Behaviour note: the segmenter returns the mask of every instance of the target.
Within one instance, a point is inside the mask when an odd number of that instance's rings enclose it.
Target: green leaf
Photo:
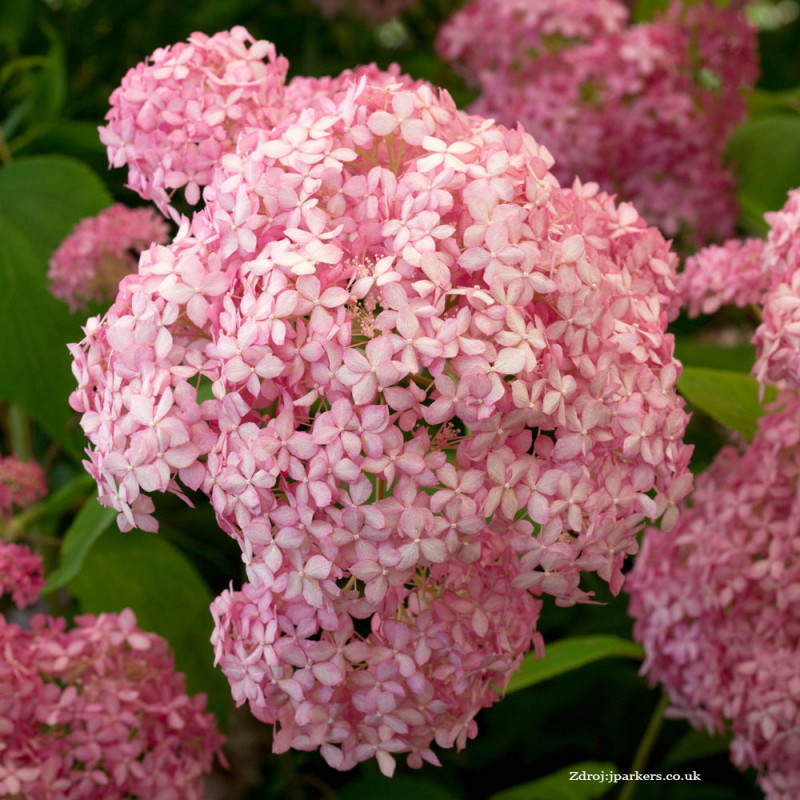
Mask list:
[[[66,344],[81,339],[81,317],[70,314],[66,306],[50,295],[47,286],[48,261],[51,255],[80,219],[97,213],[113,201],[93,172],[79,162],[57,156],[20,158],[0,170],[0,341],[7,343],[0,361],[0,397],[21,407],[24,412],[35,419],[52,438],[60,442],[76,457],[81,457],[86,441],[68,404],[68,396],[75,386]]]
[[[337,793],[339,800],[392,800],[408,800],[408,798],[418,798],[426,800],[458,800],[459,795],[454,795],[446,788],[432,781],[421,778],[399,775],[389,778],[379,775],[373,775],[351,781],[344,785]]]
[[[724,425],[740,433],[750,441],[753,437],[757,428],[757,421],[764,414],[764,409],[759,399],[759,383],[749,375],[725,370],[696,367],[685,367],[677,383],[677,387],[681,394],[693,405]],[[767,387],[764,398],[767,404],[777,396],[773,387]]]
[[[634,21],[637,23],[652,21],[656,15],[661,15],[666,11],[670,4],[671,0],[637,0],[634,12]]]
[[[754,90],[748,99],[748,113],[751,118],[756,118],[783,112],[800,113],[800,86],[788,90],[778,91],[769,91],[761,89]]]
[[[751,216],[762,215],[767,212],[780,209],[785,204],[788,190],[800,185],[800,115],[775,114],[745,123],[736,130],[729,143],[727,153],[733,163],[739,187],[737,196],[744,210]]]
[[[569,767],[534,781],[519,785],[492,795],[489,800],[591,800],[602,797],[615,785],[610,779],[612,774],[619,774],[616,765],[610,762],[600,762],[588,761],[574,764]],[[584,776],[587,778],[578,780],[576,776]],[[597,776],[595,780],[589,779],[589,776]]]
[[[544,658],[536,660],[534,653],[529,653],[522,662],[521,670],[514,674],[505,690],[505,694],[520,690],[599,660],[615,657],[633,658],[641,660],[643,656],[642,648],[632,641],[612,635],[592,635],[565,639],[547,646]]]
[[[56,117],[62,109],[66,100],[67,84],[65,53],[63,42],[57,30],[48,23],[43,23],[43,29],[50,43],[48,50],[48,65],[38,74],[37,91],[34,97],[33,113],[35,122]]]
[[[16,517],[30,520],[57,517],[86,499],[93,488],[96,492],[97,483],[94,478],[82,470],[79,474],[49,494],[45,499],[21,513]]]
[[[100,141],[96,124],[83,121],[57,119],[36,131],[36,136],[25,143],[21,153],[31,154],[50,153],[54,152],[75,158],[88,163],[98,170],[107,168],[108,159],[106,149]],[[19,154],[12,149],[14,156]]]
[[[122,534],[113,526],[94,545],[85,556],[83,567],[69,585],[70,591],[78,598],[82,611],[91,613],[117,612],[129,607],[135,612],[139,626],[144,630],[154,632],[167,639],[175,655],[177,669],[185,674],[188,691],[192,694],[205,691],[208,697],[208,707],[224,726],[231,700],[230,688],[222,672],[213,666],[214,655],[210,640],[213,624],[209,608],[213,598],[209,589],[192,564],[182,553],[157,535],[137,531]]]
[[[63,540],[60,555],[59,567],[50,574],[43,592],[50,592],[67,584],[79,574],[87,553],[100,536],[111,526],[118,514],[115,510],[101,506],[96,497],[89,497],[67,531]]]
[[[33,0],[16,0],[13,2],[0,4],[0,44],[10,48],[12,52],[18,51],[21,40],[30,28],[35,16],[35,12]]]
[[[46,56],[32,56],[15,59],[0,74],[0,84],[10,83],[0,94],[9,105],[8,110],[4,109],[2,123],[3,134],[12,152],[18,148],[18,141],[33,136],[38,128],[57,118],[64,106],[67,89],[66,67],[64,47],[58,32],[45,21],[40,24],[51,43]]]
[[[675,744],[664,759],[662,766],[665,769],[688,762],[727,753],[732,737],[728,735],[711,736],[706,731],[691,729]]]
[[[703,367],[727,370],[746,374],[750,372],[755,361],[755,348],[752,344],[733,347],[723,347],[699,344],[687,337],[676,336],[675,343],[675,357],[686,367]]]

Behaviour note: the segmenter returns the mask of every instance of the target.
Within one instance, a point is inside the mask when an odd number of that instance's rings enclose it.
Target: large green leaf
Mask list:
[[[750,372],[755,361],[755,347],[749,344],[732,347],[727,347],[699,344],[689,337],[683,336],[675,336],[675,356],[684,366],[722,369],[735,372],[746,373]]]
[[[748,439],[752,439],[757,428],[758,419],[763,415],[764,409],[759,399],[759,385],[756,380],[745,374],[717,369],[694,367],[685,367],[677,383],[677,388],[690,403],[724,425],[742,434]],[[763,397],[765,402],[771,402],[775,397],[775,390],[768,386]]]
[[[186,675],[189,693],[205,692],[208,696],[208,706],[224,723],[231,700],[227,679],[213,665],[214,655],[210,640],[213,623],[209,608],[213,598],[207,586],[188,559],[179,551],[158,535],[140,532],[120,533],[113,525],[86,554],[82,569],[69,585],[71,592],[78,598],[82,611],[93,613],[108,611],[117,612],[130,607],[136,614],[139,626],[145,630],[155,632],[168,640],[174,652],[178,670]]]
[[[758,89],[752,92],[748,99],[748,113],[751,118],[757,118],[771,115],[777,113],[800,113],[800,87],[793,87],[792,89],[781,91],[770,91]]]
[[[43,591],[47,593],[67,584],[80,572],[86,555],[97,540],[113,523],[117,514],[115,510],[101,506],[96,497],[89,497],[65,534],[61,547],[59,567],[50,574]]]
[[[610,762],[589,762],[581,762],[542,778],[504,790],[491,796],[489,800],[591,800],[602,797],[615,785],[612,776],[618,774],[617,766]]]
[[[39,127],[35,137],[22,144],[22,149],[18,154],[58,153],[78,159],[98,170],[106,169],[108,161],[106,148],[100,141],[96,124],[84,121],[68,120],[57,118],[48,125]]]
[[[705,731],[692,729],[679,739],[668,753],[661,765],[663,769],[672,768],[680,764],[718,755],[728,751],[732,737],[728,735],[722,735],[712,736]]]
[[[390,779],[380,775],[375,775],[358,778],[347,783],[337,792],[338,800],[398,800],[408,800],[408,798],[419,798],[419,800],[458,800],[460,795],[451,793],[448,789],[430,780],[414,776],[396,775]]]
[[[535,653],[529,653],[524,659],[520,670],[514,674],[505,690],[506,694],[520,690],[599,660],[616,657],[643,659],[643,651],[639,645],[629,640],[611,635],[592,635],[565,639],[547,646],[544,658],[536,659]]]
[[[0,4],[0,45],[8,47],[11,52],[18,52],[20,42],[31,26],[35,18],[34,0],[17,0],[13,2]]]
[[[44,430],[80,458],[85,440],[68,405],[68,396],[75,385],[66,344],[81,339],[81,317],[69,313],[65,305],[51,296],[47,288],[48,261],[52,253],[80,219],[93,215],[113,202],[98,177],[80,162],[55,156],[18,159],[0,170],[0,340],[3,344],[3,355],[0,361],[0,398],[18,405],[39,423]]]
[[[754,222],[766,212],[780,209],[786,201],[787,192],[800,184],[800,115],[788,115],[784,113],[771,115],[745,123],[736,130],[728,145],[728,155],[733,162],[739,187],[738,198],[742,207]]]

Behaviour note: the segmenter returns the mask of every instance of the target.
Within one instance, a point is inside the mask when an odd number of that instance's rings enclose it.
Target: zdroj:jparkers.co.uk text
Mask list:
[[[701,774],[697,771],[686,773],[641,773],[637,771],[629,773],[621,773],[609,771],[597,772],[583,771],[570,771],[569,780],[602,782],[614,783],[632,781],[701,781]]]

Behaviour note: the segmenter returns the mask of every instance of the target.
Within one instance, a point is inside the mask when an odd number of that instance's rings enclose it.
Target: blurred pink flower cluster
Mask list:
[[[0,520],[32,504],[46,495],[47,487],[44,474],[38,463],[31,461],[27,462],[19,460],[16,456],[0,456]]]
[[[752,372],[760,382],[774,384],[782,391],[761,421],[753,443],[740,449],[724,448],[701,477],[688,505],[681,509],[676,532],[669,537],[650,529],[628,582],[636,636],[646,646],[646,674],[666,687],[675,710],[698,726],[720,731],[728,726],[734,734],[731,751],[734,764],[759,769],[759,782],[770,800],[794,799],[800,792],[797,765],[800,754],[800,674],[796,663],[800,650],[798,533],[800,529],[800,427],[800,235],[800,189],[794,189],[782,210],[764,216],[771,227],[766,240],[729,241],[720,247],[708,247],[689,259],[679,279],[679,291],[691,314],[712,313],[727,303],[761,305],[763,320],[755,332],[757,360]]]
[[[44,585],[41,556],[37,553],[32,552],[28,547],[12,543],[0,542],[0,595],[11,595],[13,603],[20,609],[32,604],[37,600]]]
[[[153,242],[160,243],[167,241],[169,229],[165,221],[149,208],[129,208],[121,204],[115,204],[93,217],[83,219],[62,243],[52,256],[48,275],[53,295],[67,303],[72,310],[87,308],[90,303],[107,301],[115,295],[120,279],[136,269],[139,254]]]
[[[37,600],[44,584],[41,556],[22,545],[0,541],[0,595],[11,595],[13,603],[19,608],[24,608]],[[26,508],[45,496],[47,492],[46,479],[38,462],[22,462],[15,456],[0,456],[0,531],[13,514]]]
[[[172,245],[151,247],[105,317],[89,320],[83,343],[71,346],[78,387],[70,399],[91,442],[87,467],[99,483],[102,502],[119,510],[120,528],[157,529],[151,492],[201,491],[210,498],[221,527],[240,544],[248,578],[242,590],[225,591],[213,604],[215,653],[238,703],[248,702],[257,718],[276,725],[275,749],[320,750],[330,765],[343,770],[374,756],[385,774],[392,774],[395,754],[406,753],[411,766],[438,761],[430,745],[462,747],[476,732],[474,715],[495,700],[531,645],[542,651],[537,622],[544,594],[565,605],[590,599],[580,585],[582,572],[596,572],[619,592],[625,556],[637,550],[636,534],[648,517],[669,527],[691,483],[682,437],[687,418],[673,385],[679,372],[666,322],[675,311],[675,257],[658,231],[647,227],[630,204],[617,205],[592,184],[561,189],[550,172],[552,157],[528,135],[458,111],[447,93],[371,67],[324,80],[298,79],[282,96],[291,109],[275,124],[244,128],[207,181],[204,205]],[[172,72],[148,66],[135,71],[141,80],[181,94]],[[249,53],[273,53],[269,46],[255,42]]]
[[[760,382],[800,389],[800,189],[795,189],[789,193],[788,201],[780,211],[764,215],[770,227],[762,259],[765,291],[763,299],[762,322],[757,329],[754,338],[758,357],[753,373]]]
[[[125,798],[193,800],[202,796],[201,776],[208,771],[223,742],[212,716],[204,712],[205,695],[187,696],[183,676],[176,672],[165,640],[137,629],[134,613],[127,609],[121,613],[76,617],[76,627],[66,631],[66,620],[36,615],[28,631],[0,617],[0,744],[0,796],[34,800],[121,800]]]
[[[685,266],[678,279],[678,290],[691,318],[703,314],[713,314],[725,305],[747,306],[751,304],[760,304],[763,300],[767,278],[762,267],[762,260],[765,243],[763,239],[752,238],[744,240],[731,239],[720,245],[712,245],[704,248],[687,259]]]
[[[678,292],[693,317],[701,313],[712,313],[725,304],[745,305],[754,304],[762,306],[762,320],[753,339],[757,349],[757,360],[752,373],[760,382],[800,389],[800,235],[800,189],[793,189],[781,211],[766,214],[765,218],[770,227],[766,241],[751,238],[743,242],[731,240],[720,246],[707,247],[688,259],[684,270],[678,278]]]
[[[193,800],[201,797],[201,775],[209,770],[215,755],[219,755],[222,742],[212,715],[204,713],[205,695],[187,697],[183,676],[176,672],[165,639],[138,630],[134,614],[129,609],[121,613],[78,617],[75,628],[67,631],[65,619],[36,615],[27,631],[0,618],[0,796],[35,800],[111,800],[136,797]],[[19,609],[37,601],[44,585],[41,556],[23,545],[0,542],[0,595],[9,595]],[[39,464],[19,462],[15,457],[0,458],[0,491],[6,501],[3,511],[28,506],[47,492]]]
[[[797,662],[800,645],[800,561],[797,556],[800,527],[800,427],[800,397],[789,389],[779,397],[778,407],[762,419],[753,443],[741,452],[729,446],[719,453],[711,467],[699,477],[689,506],[682,511],[675,531],[668,535],[650,529],[625,587],[631,594],[630,612],[636,620],[635,634],[646,650],[645,672],[668,691],[674,712],[711,731],[731,730],[734,736],[731,746],[732,761],[741,768],[754,767],[759,770],[759,783],[770,800],[785,800],[800,796],[800,777],[796,768],[800,754],[800,679]]]
[[[442,26],[437,44],[441,56],[454,64],[481,93],[471,110],[510,125],[519,121],[556,156],[555,175],[564,183],[576,176],[599,182],[602,188],[636,204],[640,214],[671,236],[681,233],[698,242],[732,235],[736,217],[732,178],[721,157],[733,127],[745,117],[744,90],[754,85],[757,69],[755,31],[744,22],[737,2],[724,9],[709,0],[699,4],[673,4],[663,19],[647,24],[626,25],[628,10],[619,0],[549,0],[533,3],[523,0],[474,0]]]

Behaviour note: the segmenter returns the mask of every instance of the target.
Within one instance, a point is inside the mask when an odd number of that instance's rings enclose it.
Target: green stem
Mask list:
[[[639,745],[630,769],[631,774],[644,769],[657,739],[664,719],[664,713],[669,704],[669,697],[664,693],[658,702]],[[633,800],[637,783],[636,779],[626,782],[617,800]]]
[[[16,539],[29,527],[42,518],[56,516],[64,512],[85,499],[96,484],[93,478],[87,474],[81,472],[78,476],[42,501],[25,509],[16,515],[7,523],[3,538],[10,540]]]
[[[10,439],[10,446],[11,452],[23,461],[29,461],[34,458],[33,439],[31,425],[30,421],[27,417],[17,406],[12,405],[8,407],[8,424]]]

